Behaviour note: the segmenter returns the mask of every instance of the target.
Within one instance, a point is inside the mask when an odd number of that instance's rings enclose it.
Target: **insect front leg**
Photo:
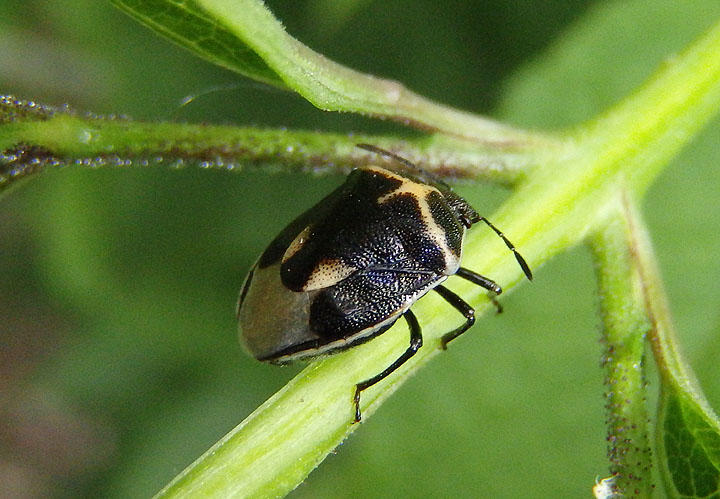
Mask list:
[[[434,289],[438,294],[457,310],[465,316],[466,322],[462,325],[454,330],[446,334],[441,337],[441,346],[443,350],[447,349],[447,344],[468,330],[475,323],[475,310],[461,298],[456,294],[443,286],[437,286]]]
[[[421,328],[415,315],[408,309],[403,315],[407,322],[410,329],[410,344],[406,351],[388,367],[380,373],[375,376],[356,385],[355,393],[353,399],[355,407],[355,423],[360,422],[362,418],[360,407],[360,398],[361,392],[379,382],[403,365],[408,360],[415,355],[423,343]]]
[[[460,267],[456,273],[457,276],[467,280],[486,289],[490,292],[489,297],[490,300],[496,308],[497,313],[502,313],[503,309],[501,305],[495,297],[503,292],[500,286],[492,280],[466,268]]]

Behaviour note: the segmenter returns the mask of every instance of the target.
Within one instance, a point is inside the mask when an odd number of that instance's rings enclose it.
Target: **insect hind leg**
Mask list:
[[[380,373],[356,385],[355,393],[353,399],[355,407],[355,417],[354,422],[357,423],[361,421],[362,417],[360,407],[360,398],[361,392],[379,382],[388,376],[404,364],[408,360],[416,354],[423,344],[423,340],[420,325],[415,315],[408,309],[403,315],[407,322],[410,329],[410,344],[406,351],[384,370]]]

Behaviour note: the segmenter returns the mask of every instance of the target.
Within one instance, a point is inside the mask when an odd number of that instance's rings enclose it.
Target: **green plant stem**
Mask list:
[[[639,197],[670,158],[715,114],[720,106],[720,24],[659,71],[651,81],[601,119],[573,131],[564,146],[535,156],[536,167],[492,219],[516,244],[534,268],[557,253],[579,243],[597,231],[616,207],[620,189],[628,189],[631,195]],[[159,496],[185,496],[201,490],[224,494],[280,495],[292,489],[358,425],[351,425],[353,385],[386,368],[407,346],[407,331],[403,323],[375,340],[345,353],[314,363],[166,487]],[[363,393],[362,412],[366,419],[412,372],[438,352],[438,342],[455,312],[431,295],[421,300],[415,308],[424,326],[425,346],[403,368],[381,383]],[[507,249],[487,231],[475,230],[468,235],[463,265],[481,269],[504,284],[506,289],[521,281],[522,272],[507,254]],[[451,286],[483,311],[488,303],[482,293],[468,284],[451,282]]]
[[[346,173],[352,167],[383,160],[376,155],[354,147],[359,142],[371,143],[389,150],[401,151],[406,158],[441,177],[482,179],[505,185],[517,183],[535,163],[535,149],[523,148],[470,146],[465,142],[444,138],[402,140],[390,136],[350,135],[314,132],[198,125],[177,123],[146,123],[123,119],[80,116],[63,109],[44,108],[41,115],[27,115],[25,102],[6,97],[0,104],[0,174],[0,191],[21,179],[31,177],[49,168],[66,167],[176,167],[200,165],[204,168],[235,170],[246,168],[282,169],[317,173],[326,172]],[[546,148],[553,148],[554,142],[537,140]]]
[[[626,215],[631,208],[625,195],[618,197],[616,211],[598,231],[591,240],[600,294],[600,306],[603,323],[603,340],[605,347],[603,362],[605,369],[608,455],[610,462],[613,492],[626,497],[649,497],[654,487],[651,470],[652,462],[648,424],[649,416],[646,402],[645,357],[645,338],[651,327],[647,312],[643,285],[637,263],[631,230],[637,230]]]

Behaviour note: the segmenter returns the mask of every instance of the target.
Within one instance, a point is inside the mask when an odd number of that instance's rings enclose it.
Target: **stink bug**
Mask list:
[[[389,329],[402,315],[410,328],[410,344],[406,351],[381,373],[356,385],[354,397],[355,422],[361,421],[360,396],[362,391],[384,379],[414,355],[423,344],[421,327],[410,309],[414,302],[432,289],[465,317],[465,323],[441,337],[442,348],[474,325],[474,309],[455,293],[441,285],[450,275],[456,275],[488,290],[494,296],[501,293],[501,287],[490,279],[460,266],[464,232],[476,223],[483,221],[501,238],[513,253],[528,279],[532,279],[531,269],[512,244],[499,230],[445,184],[432,178],[404,158],[370,145],[358,144],[360,148],[391,158],[414,173],[405,175],[376,166],[367,166],[353,170],[341,186],[289,225],[272,241],[251,270],[241,290],[237,310],[241,340],[248,351],[260,361],[283,363],[337,352],[365,342]]]

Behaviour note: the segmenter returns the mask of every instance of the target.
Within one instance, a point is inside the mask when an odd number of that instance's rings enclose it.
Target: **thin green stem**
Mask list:
[[[11,185],[53,167],[129,167],[196,166],[227,170],[254,168],[293,170],[317,173],[330,172],[347,173],[350,168],[371,162],[380,162],[384,159],[354,146],[361,142],[371,143],[388,150],[402,152],[404,157],[440,177],[485,180],[504,185],[515,184],[537,165],[537,148],[480,145],[445,137],[418,138],[403,140],[393,136],[351,135],[294,130],[246,128],[175,123],[149,123],[111,117],[80,115],[65,108],[53,108],[2,96],[0,104],[0,192]],[[548,139],[542,147],[552,149],[555,143]]]
[[[630,223],[625,214],[624,205],[631,203],[622,194],[618,198],[616,211],[598,231],[591,240],[600,294],[600,306],[603,323],[603,340],[605,347],[603,362],[605,369],[608,455],[610,462],[613,492],[626,497],[649,497],[654,487],[651,470],[652,462],[648,424],[649,415],[646,403],[645,338],[650,327],[640,274],[634,254]]]

